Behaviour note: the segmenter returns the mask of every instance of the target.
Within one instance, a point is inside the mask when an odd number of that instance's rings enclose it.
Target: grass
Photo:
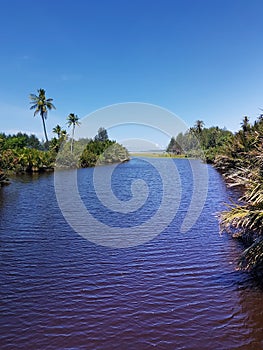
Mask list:
[[[132,153],[131,151],[130,155],[133,157],[140,157],[157,158],[186,158],[186,156],[184,155],[173,155],[166,153],[148,152]]]

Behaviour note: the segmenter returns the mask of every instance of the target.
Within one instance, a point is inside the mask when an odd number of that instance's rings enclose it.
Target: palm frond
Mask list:
[[[34,117],[35,116],[39,113],[39,109],[37,107],[34,113]]]
[[[35,101],[39,98],[34,94],[30,94],[29,97],[31,100]]]
[[[261,236],[260,238],[256,240],[253,244],[244,251],[241,257],[239,264],[240,269],[250,270],[259,266],[263,266],[263,239]]]

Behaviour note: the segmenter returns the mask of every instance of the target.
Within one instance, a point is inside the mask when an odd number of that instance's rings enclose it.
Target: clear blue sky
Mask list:
[[[27,0],[1,0],[0,43],[0,101],[1,131],[10,132],[21,130],[36,133],[42,137],[42,125],[39,117],[34,118],[29,108],[28,94],[37,92],[38,88],[44,88],[48,97],[52,97],[57,109],[48,116],[47,126],[50,137],[52,128],[58,123],[64,125],[66,116],[71,112],[75,113],[81,118],[99,108],[121,102],[143,102],[155,104],[168,109],[178,115],[190,126],[198,119],[202,119],[207,126],[218,125],[235,131],[239,128],[242,117],[247,114],[254,121],[263,107],[263,0],[257,0],[62,0],[31,1]]]

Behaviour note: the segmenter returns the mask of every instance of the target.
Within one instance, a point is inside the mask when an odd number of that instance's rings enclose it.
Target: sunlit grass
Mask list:
[[[140,157],[157,158],[187,158],[187,156],[185,155],[180,155],[164,153],[146,152],[130,152],[130,156],[132,157],[136,157],[140,158]]]

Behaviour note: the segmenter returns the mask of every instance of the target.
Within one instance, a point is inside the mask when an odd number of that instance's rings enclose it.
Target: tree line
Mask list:
[[[204,127],[205,123],[201,120],[197,120],[194,126],[189,128],[185,133],[179,133],[176,137],[172,137],[167,147],[166,151],[171,154],[184,155],[188,157],[192,157],[203,158],[208,162],[213,162],[216,155],[221,153],[226,144],[231,140],[233,136],[232,132],[224,128],[219,128],[218,126],[214,126],[209,128]]]

